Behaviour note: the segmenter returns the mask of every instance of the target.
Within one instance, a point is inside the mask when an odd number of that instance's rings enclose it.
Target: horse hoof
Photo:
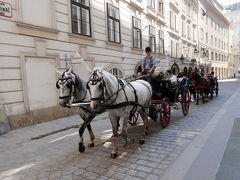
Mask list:
[[[145,143],[145,140],[139,140],[139,144],[141,145]]]
[[[111,158],[115,159],[118,155],[116,154],[118,153],[113,153],[115,154],[111,153]]]
[[[79,152],[82,153],[85,151],[85,146],[81,143],[79,143]]]
[[[90,148],[94,147],[94,143],[89,143],[88,146]]]

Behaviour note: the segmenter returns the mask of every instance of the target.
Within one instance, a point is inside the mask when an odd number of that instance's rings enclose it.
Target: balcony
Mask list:
[[[144,11],[144,6],[143,8],[141,1],[137,0],[130,0],[130,4],[136,8],[142,11],[143,9]]]
[[[180,11],[178,3],[174,0],[171,0],[169,3],[170,8],[171,8],[177,13],[181,12]]]

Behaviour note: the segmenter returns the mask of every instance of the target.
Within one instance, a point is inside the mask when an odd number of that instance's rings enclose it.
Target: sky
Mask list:
[[[240,0],[217,0],[221,5],[225,6],[230,4],[234,4],[235,3],[240,2]]]

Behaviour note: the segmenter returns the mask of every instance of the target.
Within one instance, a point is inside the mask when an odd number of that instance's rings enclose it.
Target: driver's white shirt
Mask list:
[[[172,75],[171,79],[170,77],[171,83],[173,83],[177,82],[177,77],[174,75]]]

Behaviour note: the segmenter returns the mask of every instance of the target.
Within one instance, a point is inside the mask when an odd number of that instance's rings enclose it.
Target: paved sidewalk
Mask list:
[[[34,174],[40,166],[41,168],[39,171],[42,171],[42,166],[46,166],[46,167],[57,159],[60,160],[59,157],[65,157],[67,152],[72,150],[72,146],[74,146],[75,152],[78,153],[78,143],[79,139],[78,132],[78,128],[70,128],[69,130],[63,131],[35,140],[30,140],[33,138],[40,137],[43,135],[50,134],[53,132],[63,129],[67,127],[77,126],[83,122],[78,115],[68,117],[59,119],[52,121],[23,128],[11,131],[9,133],[5,134],[0,137],[0,179],[2,180],[6,178],[13,179],[26,179],[21,176],[15,176],[17,173],[25,170],[30,171]],[[104,114],[97,116],[93,121],[94,127],[93,125],[93,130],[96,136],[96,145],[101,143],[107,140],[111,135],[111,128],[110,123],[105,123],[108,121],[106,112]],[[89,138],[87,128],[84,134],[85,146],[89,142]],[[95,127],[99,127],[96,130]],[[66,143],[66,139],[68,143]]]

